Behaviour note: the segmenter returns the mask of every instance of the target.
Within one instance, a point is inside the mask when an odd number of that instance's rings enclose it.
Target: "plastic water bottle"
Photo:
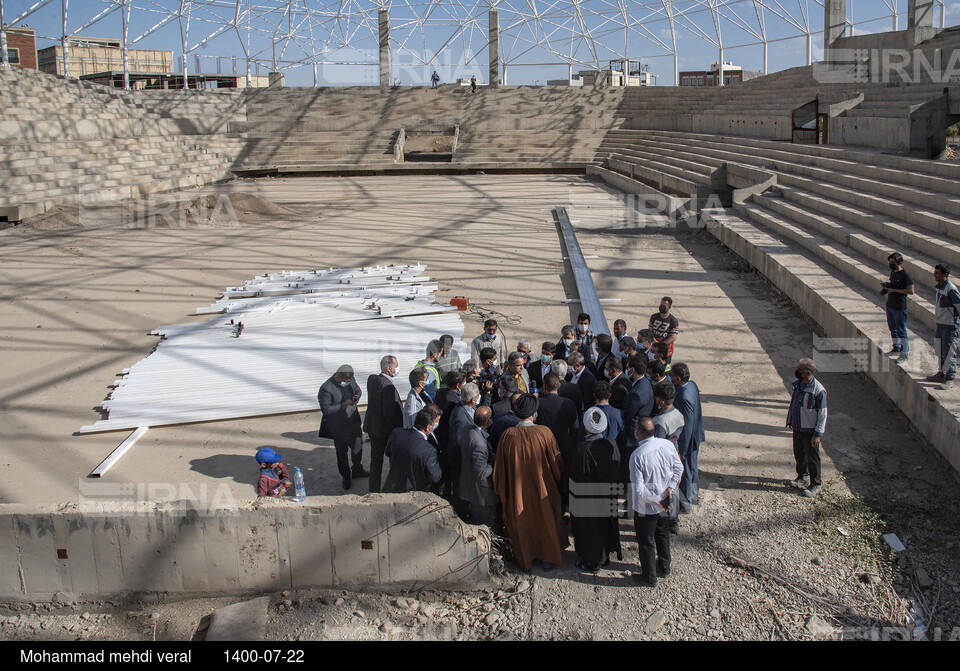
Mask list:
[[[923,620],[916,607],[911,606],[908,613],[914,626],[911,634],[914,639],[919,639],[924,638],[927,628]]]
[[[294,478],[295,492],[294,500],[298,502],[303,502],[306,497],[304,479],[299,467],[295,468]]]

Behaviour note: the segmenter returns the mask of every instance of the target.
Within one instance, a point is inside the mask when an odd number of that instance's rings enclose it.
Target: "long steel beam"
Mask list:
[[[573,272],[579,296],[582,311],[590,315],[591,319],[591,328],[595,335],[604,334],[610,335],[609,327],[590,272],[588,268],[565,207],[557,206],[554,210],[555,216],[560,225],[567,256]]]

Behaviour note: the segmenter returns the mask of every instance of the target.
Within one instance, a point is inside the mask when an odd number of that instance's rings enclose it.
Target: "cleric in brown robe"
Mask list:
[[[540,560],[545,570],[552,570],[562,563],[563,550],[569,543],[562,515],[560,488],[562,460],[556,440],[549,428],[534,424],[538,407],[538,397],[528,394],[515,399],[512,410],[521,420],[519,424],[504,431],[499,440],[493,474],[494,490],[501,500],[503,521],[518,565],[524,570],[530,570],[534,559]]]
[[[609,554],[615,552],[622,561],[622,553],[619,530],[619,511],[620,453],[616,444],[603,436],[608,424],[606,415],[600,407],[591,407],[583,414],[583,424],[586,436],[573,450],[567,465],[569,481],[569,507],[575,550],[580,559],[576,567],[584,572],[595,573],[609,563]]]

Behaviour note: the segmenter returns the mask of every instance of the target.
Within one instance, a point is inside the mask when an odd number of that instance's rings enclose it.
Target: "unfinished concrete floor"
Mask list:
[[[783,483],[794,475],[789,435],[783,426],[795,362],[812,351],[813,328],[759,278],[706,234],[655,231],[664,221],[634,217],[610,188],[577,177],[475,175],[242,180],[203,191],[254,194],[283,204],[310,204],[316,215],[247,223],[234,226],[136,229],[14,228],[0,232],[0,277],[2,284],[0,403],[0,501],[53,505],[77,499],[88,474],[127,434],[71,435],[89,422],[118,372],[151,352],[156,340],[146,333],[159,324],[189,321],[194,308],[212,302],[222,288],[268,271],[423,260],[445,296],[467,295],[474,306],[498,318],[512,345],[520,337],[554,340],[580,309],[563,301],[576,293],[549,208],[566,204],[576,227],[601,297],[621,299],[606,305],[607,319],[625,318],[631,333],[644,326],[663,295],[672,295],[682,328],[674,361],[687,361],[702,392],[707,440],[700,457],[704,503],[687,519],[675,545],[675,576],[655,593],[635,589],[622,572],[636,568],[636,546],[627,520],[622,526],[626,557],[596,578],[577,573],[571,546],[564,568],[548,576],[535,569],[531,588],[493,624],[459,625],[464,637],[581,638],[794,638],[814,636],[809,618],[816,614],[832,624],[904,623],[910,590],[927,597],[942,625],[958,625],[957,486],[869,382],[853,374],[823,374],[831,405],[824,457],[825,494],[811,502]],[[255,450],[269,444],[305,472],[310,494],[341,494],[332,446],[316,437],[318,413],[300,414],[152,429],[96,486],[133,484],[136,497],[254,499]],[[912,554],[908,569],[922,564],[934,584],[925,592],[886,561],[880,532],[897,532]],[[729,554],[744,557],[826,601],[814,603],[782,584],[730,566]],[[333,632],[291,621],[288,637],[325,638]],[[481,330],[481,316],[464,314],[467,341]],[[350,494],[364,495],[367,483],[358,480]],[[4,625],[8,636],[34,636]],[[425,629],[414,637],[440,636]]]

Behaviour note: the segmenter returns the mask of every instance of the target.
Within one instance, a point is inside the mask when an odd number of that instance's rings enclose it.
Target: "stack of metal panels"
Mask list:
[[[277,273],[252,279],[242,287],[228,287],[220,301],[197,311],[225,313],[204,323],[159,326],[153,333],[163,337],[153,353],[124,372],[109,399],[100,404],[109,417],[80,429],[81,433],[117,430],[313,410],[318,409],[317,394],[320,385],[343,364],[352,364],[363,392],[367,375],[379,372],[380,358],[388,354],[398,357],[400,372],[395,381],[403,398],[409,390],[407,374],[424,355],[428,341],[450,333],[464,360],[469,348],[461,342],[464,326],[454,306],[438,304],[433,294],[438,286],[423,275],[425,265],[410,265]]]

